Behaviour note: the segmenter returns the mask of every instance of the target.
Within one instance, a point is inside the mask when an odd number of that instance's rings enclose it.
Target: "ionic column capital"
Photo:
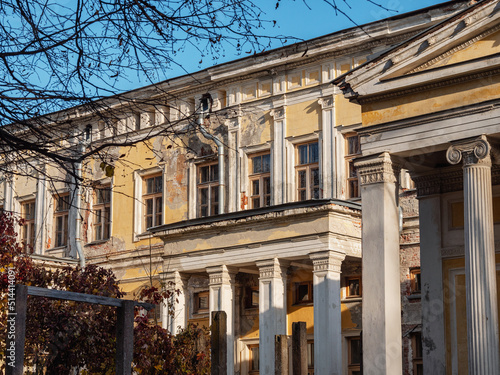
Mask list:
[[[285,112],[286,114],[285,107],[283,106],[272,109],[270,112],[270,116],[276,121],[277,120],[281,120],[285,118]]]
[[[334,104],[334,99],[333,95],[329,95],[329,96],[319,98],[318,100],[318,104],[320,104],[323,110],[325,110],[333,108]]]
[[[447,161],[451,164],[455,165],[459,163],[463,160],[463,166],[465,167],[477,164],[481,164],[487,166],[491,166],[491,156],[490,158],[491,147],[485,135],[481,135],[480,137],[452,142],[452,145],[448,149],[446,153]]]
[[[206,271],[209,275],[209,285],[232,284],[234,284],[235,278],[237,272],[237,268],[229,267],[225,265],[220,265],[222,266],[218,266],[210,267],[206,268]]]
[[[385,152],[381,154],[363,158],[355,162],[355,166],[360,180],[360,185],[365,185],[386,182],[396,182],[400,170],[400,166],[394,162],[388,152]]]
[[[342,263],[345,258],[346,254],[334,251],[324,251],[320,252],[312,253],[309,256],[312,261],[313,265],[313,273],[330,271],[334,272],[341,273],[341,267]]]

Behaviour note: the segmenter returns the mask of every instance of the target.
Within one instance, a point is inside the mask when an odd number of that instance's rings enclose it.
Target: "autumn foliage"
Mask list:
[[[116,330],[116,309],[112,307],[29,296],[28,301],[28,309],[25,352],[25,374],[41,374],[66,375],[76,368],[81,374],[115,374]],[[0,214],[0,285],[2,306],[0,312],[0,355],[2,374],[5,370],[5,344],[7,311],[6,307],[8,282],[7,277],[7,269],[14,269],[17,283],[34,286],[119,298],[123,297],[113,271],[92,265],[83,268],[67,266],[50,268],[26,255],[18,241],[14,224],[23,225],[11,214]],[[159,326],[142,311],[137,309],[135,318],[133,370],[138,374],[209,374],[210,364],[209,347],[206,330],[191,325],[175,337]],[[138,297],[144,302],[161,303],[164,298],[174,297],[153,287],[142,289]]]

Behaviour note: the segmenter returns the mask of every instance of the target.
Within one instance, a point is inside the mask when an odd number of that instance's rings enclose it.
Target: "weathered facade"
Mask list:
[[[122,116],[111,124],[81,109],[67,112],[81,130],[89,129],[92,145],[112,139],[129,141],[154,131],[157,135],[132,147],[112,147],[104,160],[88,160],[81,165],[82,175],[93,181],[93,188],[74,189],[67,176],[49,164],[40,176],[15,175],[4,180],[0,205],[27,218],[20,234],[40,258],[65,259],[83,249],[86,261],[112,268],[121,280],[122,289],[131,295],[151,280],[182,291],[170,317],[162,308],[161,323],[173,332],[190,322],[209,324],[211,311],[224,310],[228,317],[228,374],[274,374],[274,335],[291,335],[292,322],[303,321],[307,324],[309,372],[317,374],[358,374],[361,370],[361,335],[362,331],[364,374],[422,374],[422,361],[428,373],[456,374],[464,370],[465,308],[464,244],[460,237],[464,232],[460,168],[446,166],[445,150],[456,140],[488,134],[478,140],[488,149],[494,143],[496,102],[496,1],[484,1],[471,6],[465,1],[456,1],[366,25],[221,65],[129,93],[135,104],[120,102],[110,105]],[[169,127],[175,128],[175,137],[157,131]],[[466,147],[461,142],[454,147],[463,153]]]

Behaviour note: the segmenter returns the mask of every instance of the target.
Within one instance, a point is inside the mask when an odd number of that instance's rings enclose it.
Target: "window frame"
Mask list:
[[[54,244],[53,248],[64,247],[68,246],[69,234],[69,213],[71,205],[69,193],[63,193],[54,195],[54,211],[53,215],[54,225]],[[60,243],[58,236],[60,232],[62,235]],[[63,203],[63,208],[65,209],[60,209],[60,204]],[[62,228],[59,227],[59,221],[62,225]],[[61,221],[58,219],[61,218]]]
[[[248,374],[250,375],[254,375],[259,374],[260,360],[259,344],[249,344],[247,345],[248,353]],[[254,355],[254,351],[255,349],[258,354],[257,363],[257,369],[253,368]]]
[[[355,199],[361,197],[360,192],[359,178],[356,170],[354,166],[354,159],[360,155],[361,155],[361,147],[359,134],[352,132],[344,134],[345,141],[345,145],[346,179],[346,191],[347,199]],[[357,152],[353,153],[349,153],[349,138],[357,138]],[[351,189],[351,183],[355,183],[356,190],[354,195]],[[351,170],[354,173],[351,176]]]
[[[143,215],[143,219],[144,230],[163,224],[163,213],[164,209],[163,204],[163,193],[164,185],[162,172],[152,174],[143,176],[142,181],[143,186],[142,193],[142,201],[144,209]],[[148,192],[148,181],[152,181],[153,191]],[[148,212],[148,202],[151,201],[151,213]],[[159,190],[156,190],[157,186],[157,181],[161,182]],[[151,219],[151,224],[153,225],[148,226],[148,219]]]
[[[295,193],[296,201],[304,201],[314,199],[322,199],[321,186],[320,154],[320,147],[319,140],[316,139],[311,141],[295,144]],[[301,163],[300,150],[302,146],[307,146],[307,163]],[[315,144],[317,148],[317,160],[313,162],[310,161],[311,153],[310,146]],[[305,187],[301,186],[299,174],[305,171]],[[312,182],[314,178],[312,173],[317,170],[318,184],[316,185]],[[301,192],[305,191],[305,198],[301,199]],[[314,191],[316,188],[318,192],[316,198]]]
[[[361,367],[362,355],[363,354],[361,337],[359,336],[353,336],[351,337],[347,337],[347,365],[348,375],[353,375],[354,371],[360,372],[361,371]],[[353,363],[352,354],[352,342],[354,341],[359,341],[360,343],[360,354],[359,352],[360,362],[358,363]]]
[[[310,280],[309,281],[305,281],[297,282],[294,283],[294,305],[298,305],[311,304],[314,302],[313,285],[313,282],[314,281]],[[308,288],[308,294],[307,292],[308,299],[304,300],[299,298],[300,288],[302,286],[307,286]]]
[[[209,304],[210,302],[209,291],[199,291],[201,292],[197,292],[193,293],[193,311],[192,315],[197,315],[208,314],[210,308]],[[207,299],[207,307],[205,308],[200,308],[200,301],[203,297]]]
[[[219,192],[219,170],[218,172],[219,165],[217,160],[212,162],[200,164],[196,166],[197,182],[196,190],[197,196],[197,203],[196,212],[198,218],[213,216],[218,214],[220,201]],[[202,175],[202,168],[208,168],[208,180],[203,182]],[[207,190],[206,200],[206,204],[202,204],[202,191]],[[203,209],[206,208],[206,214],[203,214]],[[214,195],[216,196],[216,200],[214,202]]]
[[[94,220],[92,224],[93,230],[93,240],[97,242],[98,241],[105,241],[111,238],[111,208],[112,192],[110,183],[105,185],[101,185],[95,188],[94,187],[94,192],[93,201],[95,202],[93,206]],[[105,191],[105,198],[103,201],[99,201],[100,193]]]
[[[271,173],[271,154],[269,150],[258,153],[249,155],[248,154],[249,164],[249,193],[250,207],[251,209],[263,207],[267,207],[271,205],[272,186]],[[269,155],[269,170],[259,172],[255,172],[254,163],[254,159],[261,158],[261,164],[264,165],[263,161],[263,157]],[[254,193],[254,182],[258,182],[259,190],[257,194]],[[266,193],[266,185],[265,180],[268,179],[269,183],[269,189]],[[255,202],[258,198],[258,206],[255,205]]]
[[[415,267],[410,269],[410,290],[412,294],[421,294],[421,268],[419,267]]]
[[[421,332],[412,332],[411,336],[412,356],[413,374],[417,375],[418,373],[418,368],[423,365],[423,353]]]
[[[358,298],[362,298],[362,280],[361,276],[350,276],[345,278],[345,286],[346,290],[345,295],[346,295],[346,299]],[[349,281],[358,280],[359,282],[359,294],[351,294]]]
[[[33,253],[35,246],[35,237],[36,229],[35,225],[36,213],[36,200],[32,199],[27,201],[21,202],[21,215],[24,221],[22,228],[22,237],[21,235],[24,250],[27,252],[30,246]],[[26,210],[27,206],[31,217],[27,218]]]

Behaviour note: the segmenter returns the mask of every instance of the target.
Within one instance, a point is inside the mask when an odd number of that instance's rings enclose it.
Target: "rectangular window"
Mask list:
[[[361,154],[361,151],[359,137],[357,134],[349,134],[345,136],[346,142],[346,155],[347,185],[347,198],[356,198],[360,197],[359,182],[356,170],[354,166],[354,161],[355,157]]]
[[[297,194],[297,200],[302,201],[312,199],[321,199],[320,186],[319,163],[319,153],[318,142],[314,142],[312,143],[303,144],[297,146],[297,159],[296,172]]]
[[[110,238],[110,217],[111,195],[111,190],[109,185],[100,187],[95,190],[95,196],[94,213],[95,217],[94,222],[94,240],[96,241],[105,240]]]
[[[420,268],[414,268],[410,270],[410,283],[411,293],[418,294],[422,293],[421,292],[421,277]]]
[[[218,164],[209,164],[209,165],[198,166],[198,217],[204,217],[218,214],[219,202],[219,187]]]
[[[162,174],[144,178],[144,188],[143,201],[145,209],[144,219],[145,221],[145,229],[160,225],[162,224],[163,204],[163,179]]]
[[[248,309],[253,308],[257,308],[259,305],[259,288],[257,287],[246,287],[245,290],[245,308]]]
[[[22,240],[25,251],[32,252],[34,247],[35,237],[35,200],[30,201],[22,203],[22,217],[24,221],[22,228]]]
[[[204,292],[194,293],[193,310],[193,314],[201,314],[208,313],[209,311],[209,293],[210,292],[206,291]]]
[[[352,337],[347,339],[348,347],[348,375],[361,375],[361,370],[360,370],[362,354],[362,345],[360,337]]]
[[[259,345],[250,345],[248,346],[249,352],[249,374],[259,374]]]
[[[270,165],[271,161],[270,154],[265,154],[257,155],[251,157],[251,167],[249,181],[250,179],[250,196],[251,208],[268,207],[271,203],[271,188]]]
[[[422,340],[420,332],[415,332],[411,334],[412,348],[413,373],[413,375],[423,375],[423,371],[422,350]]]
[[[357,276],[359,277],[350,277],[346,278],[346,297],[349,298],[357,298],[361,297],[362,293],[361,288],[361,277]]]
[[[307,359],[308,371],[308,375],[314,375],[314,341],[310,341],[307,341]]]
[[[295,283],[295,304],[301,304],[312,303],[313,301],[313,288],[312,281],[304,281],[306,282]]]
[[[70,204],[70,198],[68,193],[64,195],[57,195],[54,197],[55,207],[54,215],[55,229],[55,241],[54,246],[59,247],[66,246],[68,239],[68,220]]]

